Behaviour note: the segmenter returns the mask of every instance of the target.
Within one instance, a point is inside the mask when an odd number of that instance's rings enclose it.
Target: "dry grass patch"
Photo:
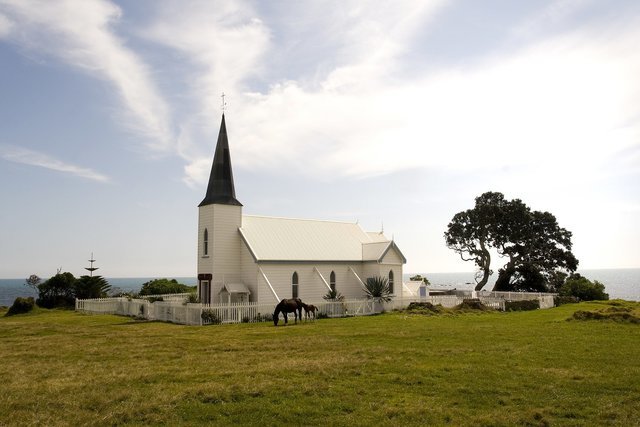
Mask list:
[[[613,301],[601,302],[596,302],[600,307],[590,310],[576,310],[568,320],[579,320],[584,321],[589,320],[610,321],[624,323],[628,323],[640,325],[640,303],[630,302],[618,300],[611,300]]]

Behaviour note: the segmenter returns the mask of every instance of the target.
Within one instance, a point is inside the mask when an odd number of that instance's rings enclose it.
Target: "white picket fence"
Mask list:
[[[240,303],[207,305],[198,303],[185,303],[188,293],[179,297],[175,295],[169,300],[151,302],[145,299],[132,299],[124,297],[76,300],[76,311],[94,314],[111,314],[129,316],[150,320],[157,320],[188,325],[203,325],[213,323],[240,323],[270,321],[276,304]],[[377,303],[372,300],[362,299],[337,302],[324,301],[315,303],[321,316],[336,317],[370,315],[397,309],[404,309],[412,302],[427,302],[449,308],[457,306],[470,297],[465,295],[440,295],[418,298],[396,298],[386,303]],[[540,308],[553,308],[553,294],[494,292],[480,292],[475,295],[484,305],[499,310],[505,310],[505,301],[540,300]],[[287,318],[293,321],[294,317],[292,313]],[[203,312],[210,315],[203,320]],[[280,314],[280,319],[284,320],[284,315]]]
[[[543,309],[554,307],[554,297],[558,294],[550,293],[520,292],[497,292],[481,291],[476,294],[481,300],[486,299],[492,299],[507,301],[511,301],[538,300],[540,303],[540,308]]]
[[[231,323],[271,321],[275,304],[240,303],[222,304],[192,304],[184,302],[185,298],[181,300],[148,302],[150,301],[142,299],[130,299],[126,297],[118,297],[114,298],[108,298],[76,300],[75,311],[93,314],[110,314],[130,316],[148,320],[158,320],[189,325],[200,325],[212,323],[210,319],[216,318],[220,323]],[[348,316],[369,315],[381,312],[383,308],[377,305],[371,300],[351,300],[340,302],[329,302],[325,301],[315,304],[318,309],[319,314],[329,317],[341,317]],[[208,316],[210,320],[202,319],[202,311],[210,311],[213,316]],[[293,321],[295,316],[291,312],[287,318]],[[284,320],[284,315],[280,313],[280,319]]]

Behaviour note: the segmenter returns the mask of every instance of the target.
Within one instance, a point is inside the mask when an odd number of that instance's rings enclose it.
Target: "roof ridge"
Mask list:
[[[244,214],[241,216],[246,217],[262,218],[273,219],[280,219],[300,221],[314,222],[333,223],[345,224],[354,225],[359,225],[358,222],[354,222],[334,220],[313,219],[303,218],[298,218],[288,217],[276,216],[258,215]]]

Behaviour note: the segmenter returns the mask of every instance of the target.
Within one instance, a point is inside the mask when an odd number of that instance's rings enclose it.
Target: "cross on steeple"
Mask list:
[[[225,100],[225,96],[226,96],[224,92],[223,91],[221,95],[222,101],[222,106],[221,104],[222,113],[224,114],[226,109],[226,105],[227,105]]]

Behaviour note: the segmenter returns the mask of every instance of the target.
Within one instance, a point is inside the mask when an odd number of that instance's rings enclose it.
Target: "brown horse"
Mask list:
[[[276,306],[273,316],[274,325],[277,326],[279,319],[279,315],[281,312],[284,316],[285,322],[286,325],[288,322],[288,313],[294,312],[295,320],[297,324],[298,319],[302,320],[302,309],[304,304],[298,297],[293,299],[282,299]]]
[[[304,308],[305,312],[305,319],[309,320],[310,315],[308,314],[311,313],[315,321],[316,317],[316,313],[320,310],[315,305],[307,304],[302,303],[302,307]]]

